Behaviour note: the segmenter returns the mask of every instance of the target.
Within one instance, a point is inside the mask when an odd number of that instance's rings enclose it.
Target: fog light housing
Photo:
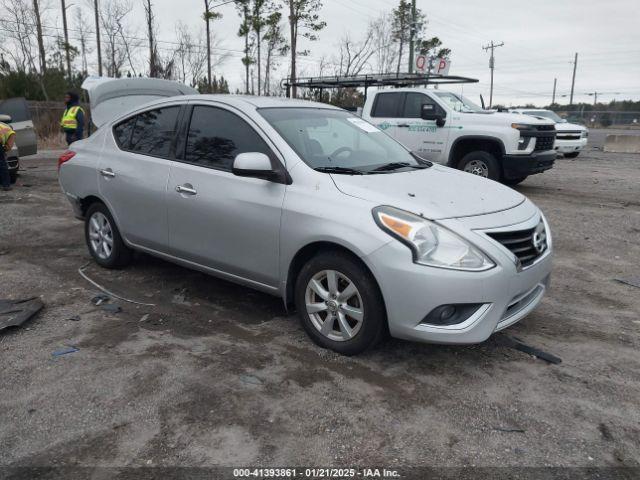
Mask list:
[[[484,304],[444,304],[435,308],[425,316],[421,322],[421,324],[437,326],[448,326],[462,323],[471,317]]]

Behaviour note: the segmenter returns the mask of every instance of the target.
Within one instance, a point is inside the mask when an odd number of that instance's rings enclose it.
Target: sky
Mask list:
[[[551,103],[554,78],[557,78],[557,101],[567,103],[571,85],[574,53],[579,52],[575,89],[575,101],[593,102],[588,93],[598,92],[598,99],[604,101],[640,98],[640,8],[637,0],[541,0],[534,1],[507,0],[417,0],[417,6],[427,15],[428,23],[425,36],[438,36],[445,46],[452,50],[450,74],[478,78],[479,84],[446,87],[464,94],[478,103],[480,93],[488,100],[490,79],[489,56],[481,47],[492,41],[505,43],[496,50],[494,104],[513,105],[525,104],[546,105]],[[299,76],[318,74],[319,58],[335,55],[338,41],[347,31],[354,40],[363,36],[369,22],[397,5],[398,0],[324,0],[320,15],[327,25],[316,42],[303,42],[302,48],[308,48],[312,54],[299,62]],[[222,73],[229,81],[232,89],[242,88],[244,75],[241,61],[243,41],[236,35],[240,20],[233,3],[216,9],[224,16],[212,25],[220,42],[219,46],[230,56],[216,74]],[[181,21],[199,31],[204,23],[201,19],[203,0],[154,0],[159,39],[175,40],[175,21]],[[139,35],[144,33],[142,0],[131,0],[135,6],[135,17],[139,23]],[[283,59],[282,77],[286,72],[287,59]]]

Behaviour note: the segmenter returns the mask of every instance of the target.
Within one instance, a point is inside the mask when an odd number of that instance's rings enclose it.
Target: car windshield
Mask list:
[[[355,174],[386,173],[393,171],[427,167],[431,164],[414,156],[397,142],[376,127],[362,119],[346,111],[320,108],[263,108],[258,111],[276,130],[307,165],[317,170],[333,173]]]
[[[454,94],[450,92],[443,92],[433,91],[438,97],[446,102],[454,111],[466,113],[475,113],[484,111],[481,107],[472,102],[464,96]]]
[[[563,121],[563,119],[553,111],[543,110],[545,111],[525,111],[523,112],[524,114],[534,116],[541,117],[553,120],[554,122],[559,123]]]

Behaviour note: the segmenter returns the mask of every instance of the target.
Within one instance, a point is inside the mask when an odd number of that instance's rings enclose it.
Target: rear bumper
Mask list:
[[[515,179],[543,172],[553,167],[556,157],[556,153],[553,149],[548,151],[536,152],[525,155],[505,155],[503,158],[503,173],[506,179]]]

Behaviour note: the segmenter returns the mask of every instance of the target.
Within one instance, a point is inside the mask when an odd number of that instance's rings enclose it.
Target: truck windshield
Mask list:
[[[543,110],[545,111],[525,111],[523,112],[524,114],[538,117],[541,117],[553,120],[554,122],[559,123],[563,122],[563,119],[553,111]]]
[[[320,108],[278,108],[259,108],[259,113],[266,119],[307,165],[317,170],[332,173],[354,174],[387,173],[394,171],[428,167],[432,164],[414,156],[402,146],[382,131],[364,120],[346,111]]]
[[[433,91],[436,95],[447,103],[454,111],[466,113],[475,113],[484,111],[481,107],[472,102],[468,99],[466,97],[449,92],[443,92]]]

